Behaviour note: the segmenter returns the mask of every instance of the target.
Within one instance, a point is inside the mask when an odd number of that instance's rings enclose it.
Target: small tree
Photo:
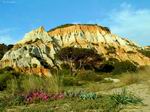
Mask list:
[[[96,51],[92,49],[80,48],[68,47],[64,47],[66,48],[63,48],[59,51],[57,52],[55,56],[62,61],[64,61],[64,63],[68,63],[70,67],[70,73],[71,75],[76,74],[77,74],[78,71],[82,68],[83,68],[88,65],[92,67],[91,68],[94,66],[95,62],[102,61],[102,57],[100,55],[96,53]]]

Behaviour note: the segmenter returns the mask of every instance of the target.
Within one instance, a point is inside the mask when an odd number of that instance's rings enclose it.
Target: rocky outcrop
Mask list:
[[[150,52],[150,46],[146,46],[145,45],[144,50],[149,50]]]
[[[107,60],[110,58],[115,58],[119,60],[120,61],[129,60],[134,63],[136,63],[140,65],[150,65],[150,58],[147,57],[138,51],[141,47],[134,43],[124,38],[122,38],[116,35],[112,34],[108,28],[97,25],[88,25],[74,24],[70,24],[68,25],[64,25],[46,32],[43,27],[41,27],[26,34],[24,38],[20,41],[10,50],[5,54],[0,63],[1,68],[8,66],[10,66],[20,71],[29,73],[33,73],[41,75],[46,75],[50,76],[53,69],[56,68],[60,68],[60,64],[61,62],[55,59],[55,56],[56,52],[62,48],[66,47],[70,47],[85,48],[92,49],[96,50],[98,54],[103,55],[106,59]]]

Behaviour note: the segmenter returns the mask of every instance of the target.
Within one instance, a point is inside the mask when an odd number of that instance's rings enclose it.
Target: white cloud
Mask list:
[[[11,33],[14,29],[15,28],[9,29],[11,28],[8,28],[0,30],[0,43],[11,44],[12,44],[16,41],[11,37],[13,36],[10,36],[10,31]]]
[[[0,3],[5,4],[16,4],[16,1],[12,0],[0,0]]]
[[[135,9],[129,4],[123,3],[119,9],[116,9],[108,16],[107,21],[109,21],[109,25],[112,32],[128,38],[138,43],[139,44],[146,45],[150,45],[150,9]]]
[[[15,43],[14,42],[14,41],[11,37],[10,35],[0,35],[0,43],[11,44]]]

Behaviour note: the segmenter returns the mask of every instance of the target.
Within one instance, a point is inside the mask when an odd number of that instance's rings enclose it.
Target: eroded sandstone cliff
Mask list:
[[[19,71],[30,73],[33,73],[41,75],[45,75],[50,76],[51,74],[51,68],[60,68],[60,61],[56,60],[54,54],[55,56],[56,52],[62,48],[67,47],[72,47],[83,48],[94,49],[96,50],[98,54],[103,55],[106,59],[107,60],[110,58],[115,58],[119,60],[119,61],[123,61],[128,60],[134,63],[136,63],[140,66],[145,65],[150,65],[150,58],[149,58],[145,56],[141,53],[138,51],[142,48],[141,47],[129,40],[118,36],[111,33],[111,32],[108,28],[97,25],[90,25],[74,24],[70,24],[68,25],[64,25],[57,28],[55,28],[49,31],[45,31],[44,27],[40,27],[26,34],[24,38],[16,44],[15,44],[13,48],[6,53],[0,62],[0,65],[3,69],[3,67],[10,66],[14,68]]]

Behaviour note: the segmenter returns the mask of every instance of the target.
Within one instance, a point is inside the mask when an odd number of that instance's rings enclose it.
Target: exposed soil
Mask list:
[[[134,84],[119,88],[112,89],[107,91],[101,91],[97,93],[104,94],[111,94],[122,91],[123,87],[124,88],[128,89],[126,90],[132,93],[138,97],[142,98],[143,100],[144,105],[143,103],[143,105],[139,105],[133,106],[134,105],[128,106],[124,109],[120,111],[123,112],[150,112],[150,80],[146,81],[143,81],[139,83]]]

